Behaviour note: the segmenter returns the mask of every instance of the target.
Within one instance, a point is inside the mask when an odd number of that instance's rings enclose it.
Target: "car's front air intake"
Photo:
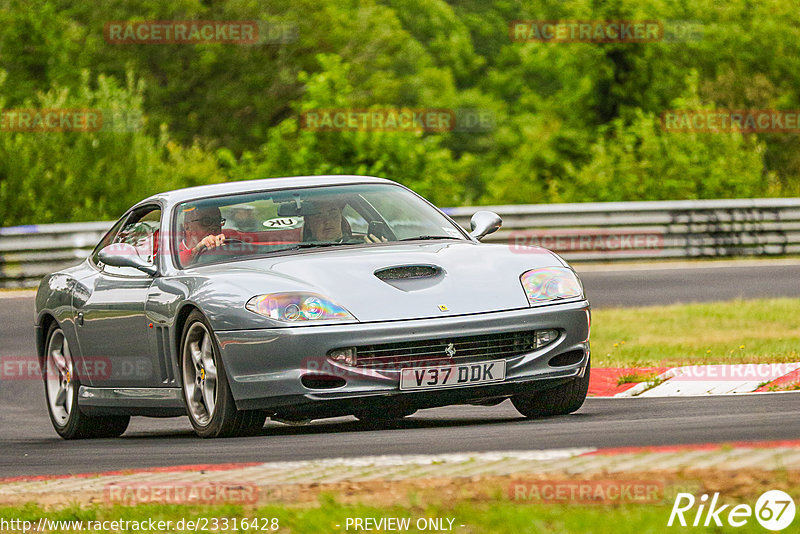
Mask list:
[[[432,265],[405,265],[384,268],[374,272],[374,275],[381,280],[403,291],[411,291],[429,288],[439,283],[444,277],[444,270],[440,267]]]
[[[356,347],[356,366],[365,368],[396,369],[410,366],[430,366],[504,358],[511,358],[536,350],[537,337],[535,331],[522,331],[470,336],[435,339],[361,346]]]
[[[408,265],[382,269],[375,272],[375,276],[384,281],[393,280],[415,278],[424,278],[435,277],[441,272],[440,268],[429,265]]]

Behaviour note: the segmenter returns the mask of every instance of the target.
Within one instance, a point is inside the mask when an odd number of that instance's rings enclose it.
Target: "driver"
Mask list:
[[[225,243],[226,237],[221,230],[225,222],[218,207],[191,207],[184,210],[184,237],[179,246],[179,254],[182,264],[186,265],[193,263],[200,252],[207,249],[211,250]]]

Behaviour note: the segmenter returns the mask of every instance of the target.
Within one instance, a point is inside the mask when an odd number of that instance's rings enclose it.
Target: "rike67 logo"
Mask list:
[[[781,490],[771,490],[762,494],[757,500],[754,508],[747,504],[728,504],[720,505],[719,500],[720,494],[715,492],[709,501],[709,495],[703,494],[698,500],[691,493],[678,493],[668,521],[667,526],[679,525],[684,527],[713,526],[720,527],[727,525],[734,527],[741,527],[745,525],[754,517],[761,526],[772,531],[782,531],[791,525],[795,517],[796,511],[795,504],[791,496]]]

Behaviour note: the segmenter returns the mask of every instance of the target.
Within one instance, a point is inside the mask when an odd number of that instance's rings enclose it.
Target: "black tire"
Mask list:
[[[532,394],[519,395],[512,397],[512,404],[525,417],[532,418],[548,416],[565,415],[577,411],[583,404],[587,395],[590,375],[590,362],[588,360],[583,376],[575,378],[564,384]]]
[[[80,386],[80,381],[74,368],[74,364],[68,342],[58,324],[54,322],[48,331],[42,368],[46,404],[51,422],[57,433],[65,440],[96,438],[109,438],[122,436],[129,424],[131,416],[89,416],[82,412],[78,400],[78,393]],[[63,373],[55,364],[55,358],[59,352],[67,373]],[[71,408],[61,410],[62,398],[64,406]],[[56,397],[55,402],[51,402],[51,397],[54,393]]]
[[[267,416],[266,412],[257,410],[237,410],[230,388],[227,376],[213,332],[205,317],[196,309],[188,316],[181,339],[181,371],[183,398],[189,419],[196,434],[203,438],[217,438],[255,435],[262,430]],[[187,377],[196,379],[197,375],[191,372],[197,368],[192,359],[190,344],[196,341],[200,350],[202,341],[194,340],[194,336],[204,331],[208,338],[210,352],[206,355],[213,360],[201,360],[206,363],[212,363],[215,371],[215,383],[209,396],[214,398],[210,411],[202,393],[206,387],[206,371],[203,365],[200,382],[188,387]],[[191,400],[199,389],[202,400]],[[205,408],[204,414],[199,408]]]

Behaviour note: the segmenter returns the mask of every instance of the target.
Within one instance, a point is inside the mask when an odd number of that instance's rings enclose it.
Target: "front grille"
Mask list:
[[[535,331],[523,331],[437,339],[361,346],[357,347],[356,366],[364,368],[398,369],[411,366],[434,366],[494,359],[512,358],[535,350]]]

